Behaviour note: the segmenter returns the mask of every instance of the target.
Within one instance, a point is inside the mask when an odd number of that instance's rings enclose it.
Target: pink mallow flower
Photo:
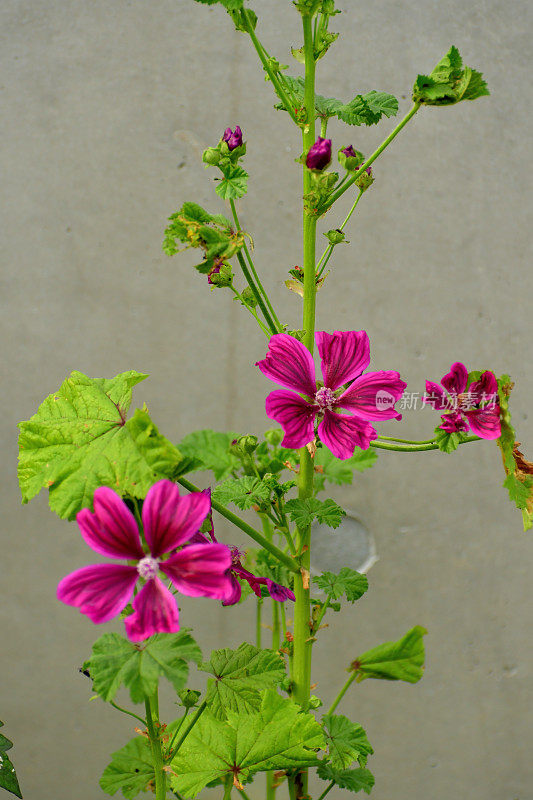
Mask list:
[[[402,396],[406,384],[395,371],[381,371],[362,374],[370,363],[369,340],[366,331],[335,331],[332,335],[322,331],[315,334],[324,381],[317,384],[313,359],[306,346],[288,334],[277,334],[271,337],[266,358],[256,364],[267,377],[293,391],[275,390],[266,397],[266,412],[268,417],[277,421],[286,433],[281,445],[291,448],[300,448],[313,441],[315,434],[315,420],[319,419],[318,432],[321,440],[337,458],[346,459],[352,456],[356,445],[366,450],[377,434],[370,422],[402,417],[393,406]],[[347,410],[348,414],[337,413],[340,409]]]
[[[123,500],[111,488],[101,487],[94,492],[94,513],[84,508],[76,517],[84,541],[96,552],[109,557],[137,562],[133,564],[97,564],[84,567],[68,575],[58,584],[57,595],[60,601],[76,607],[96,624],[107,622],[120,613],[130,602],[137,583],[141,578],[143,585],[132,601],[134,613],[125,618],[126,633],[132,642],[141,641],[157,633],[176,632],[180,629],[178,608],[174,596],[157,575],[161,572],[181,594],[224,599],[232,589],[227,572],[233,561],[228,547],[219,543],[185,545],[197,532],[210,510],[210,498],[199,492],[180,497],[178,486],[168,480],[161,480],[150,489],[143,504],[142,519],[148,553],[143,550],[136,520]]]
[[[494,374],[490,371],[483,372],[478,381],[474,381],[468,385],[468,371],[465,365],[460,362],[454,362],[449,373],[442,378],[440,385],[426,380],[426,393],[423,398],[425,403],[431,405],[437,410],[444,411],[439,428],[450,433],[471,431],[476,435],[484,439],[495,439],[501,436],[500,410],[497,381]]]

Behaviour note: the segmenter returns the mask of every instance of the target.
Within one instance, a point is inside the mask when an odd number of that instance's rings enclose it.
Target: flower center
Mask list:
[[[331,389],[325,387],[321,387],[317,392],[315,396],[315,400],[319,407],[323,410],[332,410],[335,400],[335,396]]]
[[[142,579],[148,580],[153,579],[157,576],[158,570],[158,560],[151,556],[147,556],[140,560],[137,565],[137,570]]]

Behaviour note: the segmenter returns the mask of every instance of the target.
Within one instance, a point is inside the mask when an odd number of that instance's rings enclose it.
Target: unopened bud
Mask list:
[[[306,158],[306,165],[309,169],[316,170],[322,170],[327,167],[331,160],[331,150],[332,140],[323,138],[319,136],[317,140],[308,151]]]
[[[327,238],[331,245],[336,245],[345,241],[345,235],[343,231],[339,229],[333,229],[335,230],[330,230],[323,234]]]
[[[256,295],[250,286],[244,288],[241,294],[242,301],[246,306],[250,308],[254,308],[257,306],[258,302]]]
[[[223,135],[223,141],[227,143],[228,149],[231,151],[243,145],[243,139],[242,132],[241,128],[237,125],[234,131],[228,127],[225,131]]]
[[[267,443],[276,448],[281,442],[284,436],[283,430],[275,428],[277,429],[271,429],[265,432],[264,436]]]
[[[233,281],[233,273],[230,265],[224,262],[222,262],[215,265],[208,275],[208,283],[219,288],[231,286]]]
[[[216,165],[220,161],[221,155],[219,149],[214,147],[209,147],[203,152],[202,159],[203,162],[209,165]]]
[[[361,152],[354,149],[352,145],[350,145],[338,151],[338,159],[340,164],[348,171],[357,171],[358,167],[364,162],[365,158]]]
[[[374,181],[372,173],[372,168],[370,165],[359,177],[354,183],[362,190],[360,191],[365,191]]]
[[[190,708],[194,707],[197,703],[201,695],[201,692],[194,690],[186,689],[178,692],[178,697],[180,698],[182,705],[186,708]]]
[[[244,453],[249,454],[254,452],[258,445],[258,438],[254,435],[249,434],[241,436],[237,440],[237,445]]]

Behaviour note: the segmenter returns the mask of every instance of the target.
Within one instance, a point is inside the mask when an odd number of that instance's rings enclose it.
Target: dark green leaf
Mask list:
[[[212,492],[212,498],[223,505],[227,506],[231,501],[242,510],[248,509],[255,505],[263,505],[269,502],[270,494],[270,489],[268,485],[257,478],[249,476],[236,479],[230,478],[215,487]]]
[[[369,678],[374,678],[390,680],[401,680],[412,683],[418,682],[422,678],[425,658],[423,636],[427,633],[426,629],[420,626],[416,626],[395,642],[387,642],[364,653],[355,660],[352,666],[359,673],[358,680]]]
[[[19,481],[23,502],[28,502],[43,488],[49,488],[49,507],[63,518],[73,519],[78,511],[85,507],[91,507],[94,491],[101,485],[109,486],[120,494],[143,499],[151,486],[162,478],[172,478],[181,460],[181,453],[158,432],[145,409],[136,411],[133,417],[126,421],[133,386],[148,376],[131,370],[110,379],[91,379],[79,372],[73,372],[58,391],[46,398],[32,418],[19,424]]]
[[[206,700],[212,714],[219,720],[225,719],[229,711],[245,714],[258,711],[261,706],[261,691],[269,687],[280,685],[286,676],[285,664],[279,653],[271,650],[262,650],[250,644],[242,643],[237,650],[223,649],[213,651],[209,662],[201,665],[200,669],[209,673],[215,677],[208,680]]]
[[[147,738],[139,736],[129,741],[123,748],[111,754],[112,761],[105,769],[100,780],[100,787],[106,794],[113,795],[120,791],[127,800],[133,800],[138,797],[139,793],[145,791],[149,783],[155,780],[152,752]]]
[[[348,790],[355,793],[361,791],[370,794],[375,782],[374,777],[370,771],[364,768],[346,769],[343,770],[335,769],[326,763],[321,763],[317,771],[320,778],[329,783],[334,782],[339,788]]]
[[[205,429],[189,433],[179,444],[180,453],[187,457],[196,459],[200,464],[199,469],[212,470],[217,481],[226,477],[239,468],[240,460],[230,452],[231,442],[237,438],[238,434],[230,432],[226,433],[216,432],[209,429]]]
[[[350,721],[346,716],[328,714],[323,717],[323,722],[326,732],[331,767],[338,769],[343,769],[352,765],[354,761],[358,761],[361,766],[365,767],[369,755],[374,752],[364,730],[361,726]]]
[[[340,524],[346,512],[332,499],[321,501],[315,498],[310,498],[303,500],[297,499],[289,500],[285,506],[285,510],[295,524],[300,528],[304,528],[309,527],[314,519],[333,528],[337,528]]]
[[[156,634],[141,645],[136,645],[118,634],[108,633],[99,638],[93,646],[92,654],[84,666],[90,673],[95,691],[106,701],[112,700],[121,685],[125,685],[129,690],[131,698],[134,703],[144,702],[145,697],[153,695],[157,688],[160,676],[164,675],[173,685],[176,691],[183,689],[187,681],[189,660],[198,663],[201,659],[201,650],[186,630],[176,634]]]
[[[361,574],[350,568],[346,567],[341,569],[338,576],[331,572],[325,572],[321,575],[313,578],[313,582],[317,584],[326,594],[331,596],[335,600],[345,595],[349,602],[354,602],[360,598],[368,589],[368,581],[366,575]]]
[[[303,712],[293,700],[280,697],[273,689],[265,691],[261,708],[257,713],[241,715],[230,711],[226,721],[219,721],[208,711],[204,712],[191,731],[171,764],[173,773],[171,784],[179,793],[187,797],[195,797],[210,781],[234,779],[242,783],[257,771],[280,770],[309,767],[317,764],[317,752],[324,744],[323,730],[311,714]]]

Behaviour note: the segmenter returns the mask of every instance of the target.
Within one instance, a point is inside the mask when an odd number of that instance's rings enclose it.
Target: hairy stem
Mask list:
[[[164,762],[159,734],[156,729],[156,725],[159,721],[157,689],[156,692],[151,698],[145,698],[146,717],[147,727],[152,753],[155,777],[155,796],[156,800],[166,800],[166,773],[164,769]]]
[[[394,139],[403,128],[416,113],[420,107],[420,103],[414,103],[412,107],[405,117],[401,121],[393,130],[377,149],[364,163],[357,172],[353,174],[345,184],[335,192],[330,197],[325,210],[331,207],[339,198],[363,173],[378,157]]]
[[[267,550],[292,571],[299,572],[300,566],[294,559],[271,542],[266,537],[224,506],[215,500],[211,500],[212,508],[223,516],[244,532],[258,544],[262,547]],[[189,491],[194,492],[202,491],[199,487],[183,477],[178,477],[177,482]]]
[[[384,441],[380,439],[371,441],[371,446],[380,449],[390,450],[400,452],[414,452],[432,450],[438,450],[439,447],[435,440],[431,440],[428,442],[421,442],[410,444],[400,445],[402,444],[396,444],[391,441]],[[479,436],[468,436],[458,444],[464,444],[476,441],[483,441]]]

